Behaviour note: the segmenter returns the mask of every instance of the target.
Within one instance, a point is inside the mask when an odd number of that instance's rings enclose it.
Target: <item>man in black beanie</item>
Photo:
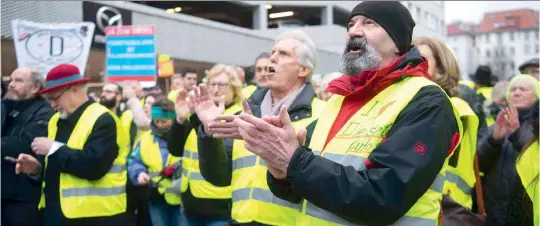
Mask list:
[[[400,2],[377,1],[364,1],[356,6],[351,13],[347,22],[347,43],[342,57],[341,70],[344,75],[332,81],[326,91],[335,94],[327,103],[318,120],[303,129],[294,128],[290,122],[296,118],[288,115],[285,106],[278,116],[258,119],[242,113],[235,122],[248,150],[258,155],[268,168],[267,183],[275,196],[296,204],[300,211],[297,225],[424,225],[435,226],[439,224],[440,205],[446,172],[444,166],[461,139],[461,124],[457,123],[459,119],[446,93],[429,78],[427,62],[420,54],[417,48],[410,44],[415,23],[407,9]]]

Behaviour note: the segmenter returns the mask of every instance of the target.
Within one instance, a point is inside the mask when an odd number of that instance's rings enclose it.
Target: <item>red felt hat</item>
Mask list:
[[[43,94],[60,88],[78,84],[86,83],[91,79],[83,77],[79,70],[77,66],[70,64],[60,64],[49,71],[46,78],[45,83],[45,88],[39,92]]]

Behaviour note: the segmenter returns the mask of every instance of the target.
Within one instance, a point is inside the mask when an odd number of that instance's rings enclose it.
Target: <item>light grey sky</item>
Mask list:
[[[445,20],[447,24],[449,24],[458,19],[467,22],[472,22],[479,23],[482,19],[485,12],[506,10],[510,9],[525,8],[530,8],[534,9],[539,10],[540,6],[540,2],[536,1],[445,1]]]

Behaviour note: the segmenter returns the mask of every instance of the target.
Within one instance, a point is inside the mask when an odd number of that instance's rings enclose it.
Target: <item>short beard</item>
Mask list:
[[[111,110],[116,106],[116,102],[113,98],[113,100],[106,99],[104,98],[100,98],[100,104],[110,110]]]
[[[366,39],[358,37],[352,37],[348,42],[345,48],[341,59],[340,72],[346,75],[352,76],[356,76],[360,75],[362,71],[376,69],[380,64],[380,55],[373,47],[369,45]],[[360,47],[361,53],[350,53],[349,51],[353,46]]]

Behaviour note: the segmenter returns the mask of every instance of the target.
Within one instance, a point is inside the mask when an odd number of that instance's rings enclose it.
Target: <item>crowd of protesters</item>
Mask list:
[[[75,65],[60,64],[44,75],[29,66],[13,70],[8,86],[2,83],[1,125],[2,181],[2,226],[42,225],[50,226],[91,225],[113,226],[286,225],[539,225],[538,193],[539,83],[539,59],[531,59],[519,67],[520,75],[493,75],[489,66],[479,66],[469,82],[462,80],[456,57],[443,41],[429,37],[411,38],[415,23],[408,10],[399,2],[365,2],[357,5],[348,17],[346,43],[341,62],[332,74],[314,74],[317,65],[316,48],[310,37],[300,30],[287,31],[278,36],[272,49],[257,56],[249,68],[218,63],[201,74],[189,67],[170,78],[171,84],[166,93],[158,87],[143,88],[135,81],[104,84],[98,98],[88,94],[88,80]]]

